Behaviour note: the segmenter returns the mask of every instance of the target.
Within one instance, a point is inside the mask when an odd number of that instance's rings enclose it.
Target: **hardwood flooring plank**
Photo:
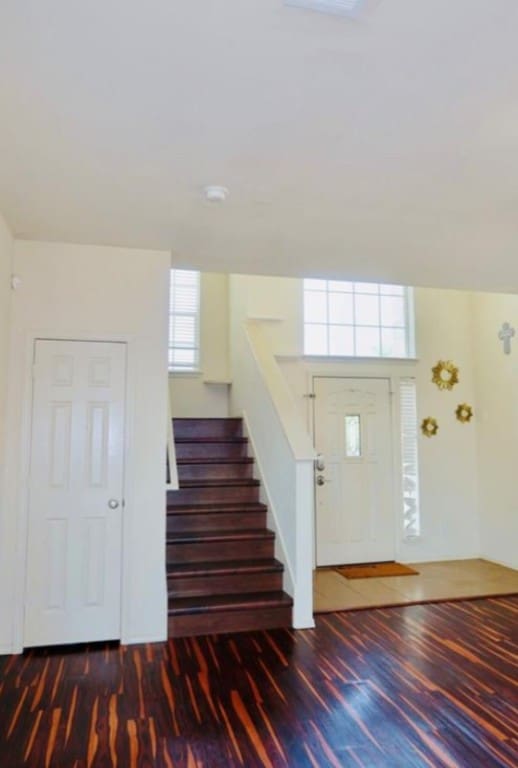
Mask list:
[[[240,768],[323,768],[327,766],[379,768],[511,768],[518,766],[518,596],[324,615],[317,617],[315,629],[299,632],[284,629],[171,640],[167,643],[120,648],[115,644],[98,644],[75,648],[34,649],[16,657],[0,657],[0,768]]]

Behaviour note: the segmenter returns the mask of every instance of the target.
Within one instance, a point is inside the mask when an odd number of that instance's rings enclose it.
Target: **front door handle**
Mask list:
[[[323,486],[325,483],[325,479],[323,475],[317,475],[316,478],[316,484],[319,486]]]
[[[108,507],[113,510],[118,508],[119,506],[119,501],[116,499],[113,498],[108,501]]]

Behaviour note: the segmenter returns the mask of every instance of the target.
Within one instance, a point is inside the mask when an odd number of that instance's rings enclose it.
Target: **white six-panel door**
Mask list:
[[[27,570],[24,646],[70,643],[120,638],[121,617],[121,570],[126,354],[125,344],[92,342],[37,340],[35,347],[29,497]]]
[[[324,463],[324,469],[316,472],[316,541],[317,565],[326,565],[393,560],[395,553],[395,525],[393,511],[393,470],[389,382],[385,379],[364,379],[315,377],[314,381],[315,405],[315,446]]]

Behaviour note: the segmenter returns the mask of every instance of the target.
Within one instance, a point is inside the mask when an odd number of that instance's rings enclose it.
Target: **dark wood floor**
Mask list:
[[[33,651],[18,657],[0,657],[0,768],[136,767],[215,768],[269,766],[353,766],[406,768],[413,766],[467,767],[518,766],[518,597],[324,615],[317,618],[316,630],[297,632],[283,630],[177,640],[164,644],[121,648],[101,646],[64,651]]]

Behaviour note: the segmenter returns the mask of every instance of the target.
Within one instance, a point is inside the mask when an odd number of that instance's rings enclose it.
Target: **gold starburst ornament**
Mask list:
[[[432,437],[436,435],[439,429],[438,424],[436,418],[428,417],[422,420],[421,426],[421,430],[423,434],[427,437]]]
[[[458,421],[462,423],[466,423],[470,422],[473,416],[473,408],[469,405],[465,403],[458,404],[456,411],[456,417]]]
[[[459,381],[459,368],[450,361],[439,360],[437,364],[432,369],[432,381],[440,390],[451,390]]]

